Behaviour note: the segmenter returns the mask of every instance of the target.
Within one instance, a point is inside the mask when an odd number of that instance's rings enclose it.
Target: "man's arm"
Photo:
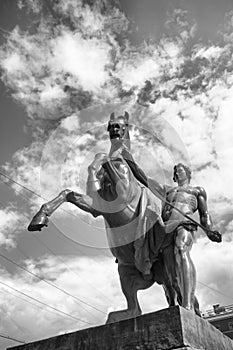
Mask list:
[[[198,210],[200,218],[200,223],[205,227],[210,230],[211,230],[212,226],[212,222],[211,217],[208,211],[207,206],[207,196],[205,191],[204,188],[200,187],[197,187],[198,193],[197,199],[198,201]]]
[[[129,166],[132,172],[136,179],[151,190],[155,195],[161,199],[164,199],[166,192],[166,187],[162,185],[155,180],[149,177],[147,177],[143,171],[135,161],[131,153],[127,149],[123,149],[122,151],[122,155],[125,160]]]
[[[198,194],[197,198],[198,204],[198,210],[200,218],[200,222],[207,230],[205,231],[209,239],[216,242],[221,242],[221,234],[217,231],[213,231],[212,228],[212,222],[211,217],[208,211],[207,204],[207,196],[205,190],[201,187],[197,187]]]

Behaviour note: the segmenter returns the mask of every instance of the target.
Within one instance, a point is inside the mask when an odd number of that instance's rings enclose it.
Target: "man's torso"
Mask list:
[[[188,186],[184,186],[168,187],[166,191],[166,201],[170,203],[185,214],[192,216],[198,208],[198,198],[199,192],[197,187],[193,187],[189,185]],[[187,221],[183,215],[169,205],[165,203],[162,210],[162,217],[164,222],[173,221]]]

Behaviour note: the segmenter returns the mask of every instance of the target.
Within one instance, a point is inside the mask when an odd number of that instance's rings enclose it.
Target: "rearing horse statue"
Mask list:
[[[130,150],[129,128],[128,124],[129,116],[126,111],[124,115],[115,118],[114,113],[111,114],[107,129],[110,137],[111,147],[109,154],[103,153],[97,154],[94,160],[88,168],[88,174],[86,194],[77,193],[67,189],[63,190],[57,197],[42,206],[38,213],[34,216],[28,228],[29,232],[39,230],[48,225],[48,217],[64,202],[72,203],[81,209],[91,214],[95,217],[100,216],[104,218],[109,245],[110,249],[118,264],[118,269],[122,291],[127,299],[127,309],[109,313],[107,323],[139,316],[141,311],[137,297],[138,290],[147,289],[156,282],[164,287],[169,306],[175,305],[177,301],[181,304],[181,298],[179,287],[174,278],[175,272],[173,237],[165,232],[164,225],[159,214],[159,209],[157,205],[157,199],[151,191],[137,181],[123,156],[125,149]]]

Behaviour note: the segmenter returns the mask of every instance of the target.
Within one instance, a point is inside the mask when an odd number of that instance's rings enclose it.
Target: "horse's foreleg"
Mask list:
[[[47,216],[51,216],[53,212],[55,212],[61,205],[62,204],[67,201],[67,198],[66,198],[69,193],[71,193],[71,190],[68,189],[61,191],[59,195],[50,201],[42,205],[42,207],[41,207],[43,211]]]
[[[80,194],[76,192],[70,191],[66,196],[66,201],[71,203],[77,206],[78,207],[82,210],[92,214],[95,218],[96,217],[101,214],[95,209],[94,208],[93,202],[93,198],[88,195],[82,194]]]
[[[28,231],[40,231],[43,227],[48,225],[48,217],[52,215],[64,202],[69,202],[75,205],[80,208],[80,209],[92,214],[95,217],[100,215],[98,211],[93,208],[93,200],[90,196],[74,192],[68,189],[62,191],[59,195],[50,201],[42,205],[39,211],[33,218],[31,222],[28,227]]]
[[[29,232],[30,231],[40,231],[43,227],[48,225],[48,217],[51,216],[54,211],[62,204],[67,201],[66,197],[71,191],[67,189],[62,191],[59,195],[50,201],[42,205],[39,211],[33,218],[31,222],[28,227]]]
[[[59,195],[50,201],[42,205],[39,211],[33,218],[31,222],[28,227],[29,232],[30,231],[41,231],[41,230],[44,226],[48,226],[48,217],[52,215],[60,205],[67,201],[66,197],[71,191],[67,189],[59,193]]]

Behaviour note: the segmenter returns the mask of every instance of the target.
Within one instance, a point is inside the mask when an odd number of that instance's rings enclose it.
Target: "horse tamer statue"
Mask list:
[[[169,306],[182,305],[182,289],[175,269],[174,238],[172,234],[166,232],[164,224],[161,218],[157,204],[158,200],[148,187],[137,180],[132,171],[132,163],[123,155],[129,153],[130,148],[129,128],[128,124],[129,116],[126,111],[123,116],[115,116],[112,112],[107,128],[111,143],[111,148],[109,154],[103,153],[96,154],[94,160],[88,168],[88,174],[86,194],[77,193],[67,189],[63,190],[57,197],[42,206],[38,213],[34,216],[28,228],[29,231],[37,231],[48,225],[48,217],[64,202],[72,203],[81,209],[91,214],[95,217],[100,216],[104,218],[110,249],[118,264],[118,269],[122,291],[127,299],[127,309],[109,313],[107,320],[108,323],[139,316],[141,311],[137,297],[138,290],[147,289],[156,282],[163,286]],[[199,306],[196,298],[193,294],[191,309],[195,310],[196,314],[200,315]],[[142,171],[138,167],[137,172]]]

